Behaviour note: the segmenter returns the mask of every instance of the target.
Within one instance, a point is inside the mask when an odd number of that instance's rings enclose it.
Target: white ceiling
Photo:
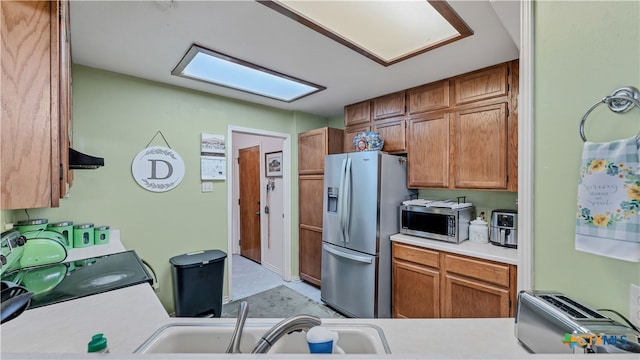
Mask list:
[[[72,0],[70,9],[72,58],[74,63],[219,95],[288,110],[295,110],[328,117],[341,114],[345,105],[518,58],[519,32],[519,1],[497,0],[448,1],[450,5],[474,32],[472,36],[390,66],[385,67],[265,6],[250,0],[220,1],[92,1]],[[324,86],[328,89],[291,103],[287,103],[170,75],[172,70],[193,43],[295,77]]]

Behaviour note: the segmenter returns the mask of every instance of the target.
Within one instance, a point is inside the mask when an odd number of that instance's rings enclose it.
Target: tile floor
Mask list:
[[[276,287],[280,285],[284,285],[322,304],[320,297],[320,289],[303,281],[292,281],[288,282],[283,280],[282,276],[248,259],[234,253],[232,260],[232,292],[233,300],[241,299],[254,294]]]

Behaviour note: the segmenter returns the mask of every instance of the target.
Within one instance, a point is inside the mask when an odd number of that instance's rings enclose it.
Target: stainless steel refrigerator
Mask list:
[[[322,250],[321,291],[321,299],[332,307],[348,316],[363,318],[387,318],[391,316],[391,247],[389,236],[399,232],[399,207],[403,201],[409,198],[411,192],[407,189],[406,174],[406,158],[372,151],[330,155],[325,158]]]

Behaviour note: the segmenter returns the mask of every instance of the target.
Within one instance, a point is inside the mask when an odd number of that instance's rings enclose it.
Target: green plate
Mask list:
[[[56,265],[31,269],[26,272],[22,277],[21,284],[34,294],[36,296],[42,293],[45,293],[55,288],[65,277],[67,273],[67,266],[64,264],[58,264]]]
[[[39,266],[49,264],[59,263],[65,260],[67,256],[67,251],[64,245],[58,239],[42,237],[28,239],[25,245],[23,246],[24,250],[20,259],[20,266],[23,268],[35,266]]]

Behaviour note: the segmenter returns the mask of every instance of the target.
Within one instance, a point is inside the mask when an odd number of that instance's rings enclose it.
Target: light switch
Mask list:
[[[213,190],[213,183],[211,182],[202,182],[202,192],[212,192]]]

